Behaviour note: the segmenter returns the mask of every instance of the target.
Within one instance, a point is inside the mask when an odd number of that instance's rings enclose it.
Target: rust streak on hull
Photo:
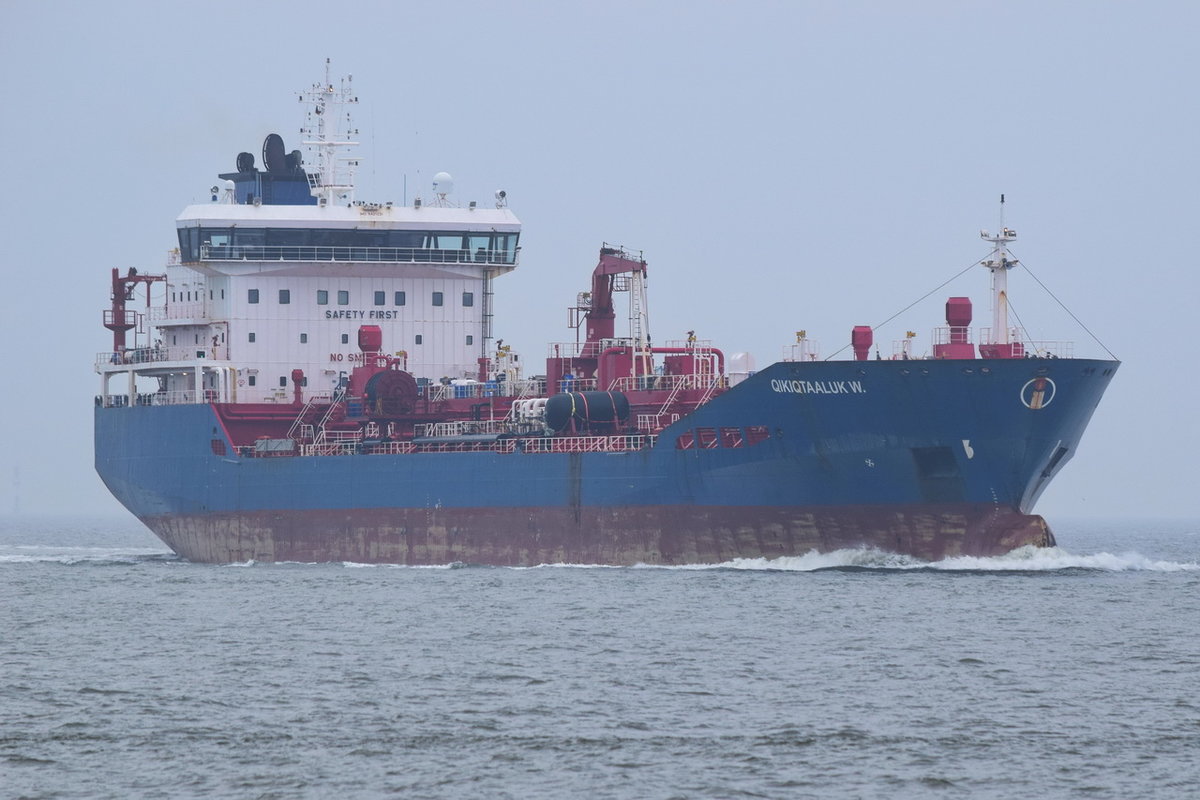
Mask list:
[[[546,563],[631,565],[639,563],[665,565],[722,563],[736,558],[774,558],[865,546],[931,561],[959,555],[985,557],[1000,555],[1022,546],[1054,546],[1054,538],[1042,517],[987,505],[938,506],[934,507],[806,508],[699,506],[668,506],[628,508],[505,508],[471,509],[420,508],[242,512],[143,517],[143,521],[172,549],[188,560],[207,563],[259,562],[347,562],[434,565],[459,562],[503,566],[530,566]]]

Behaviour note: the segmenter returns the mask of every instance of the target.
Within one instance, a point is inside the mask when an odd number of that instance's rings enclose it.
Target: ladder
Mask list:
[[[338,402],[334,399],[330,404],[317,424],[313,445],[319,445],[324,444],[326,439],[326,425],[335,410],[338,406]]]
[[[305,404],[298,415],[289,428],[285,438],[294,439],[296,432],[300,427],[305,417],[314,406],[315,396],[312,396]]]

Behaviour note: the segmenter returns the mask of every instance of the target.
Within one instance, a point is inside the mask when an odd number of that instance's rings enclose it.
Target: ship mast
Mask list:
[[[357,104],[358,98],[352,93],[352,75],[341,79],[339,87],[335,88],[330,77],[330,59],[326,58],[324,84],[314,84],[300,95],[299,100],[309,104],[305,123],[300,132],[306,137],[302,144],[316,151],[317,171],[308,174],[311,193],[321,205],[331,205],[338,200],[345,200],[348,204],[353,203],[354,186],[353,181],[354,169],[358,164],[356,159],[340,157],[340,148],[354,147],[360,144],[352,138],[359,132],[352,124],[349,107]]]
[[[1019,263],[1011,257],[1006,245],[1017,237],[1016,232],[1004,225],[1004,194],[1000,195],[1000,233],[992,235],[986,230],[980,230],[981,238],[993,245],[992,253],[982,263],[992,274],[992,329],[989,344],[1009,345],[1010,341],[1008,318],[1007,273]]]

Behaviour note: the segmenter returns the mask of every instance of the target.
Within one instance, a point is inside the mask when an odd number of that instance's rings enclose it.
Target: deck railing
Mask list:
[[[472,252],[468,250],[401,247],[286,246],[246,245],[218,246],[202,245],[199,254],[201,261],[271,261],[425,263],[495,264],[514,265],[518,263],[518,251]]]
[[[228,345],[207,346],[201,345],[194,346],[154,347],[143,347],[129,348],[122,352],[112,351],[96,353],[95,367],[100,368],[113,366],[147,364],[162,362],[185,362],[197,360],[227,360],[229,356]]]
[[[617,453],[642,450],[653,446],[656,440],[654,435],[635,435],[544,437],[522,437],[483,442],[474,441],[396,442],[341,441],[300,446],[300,457],[352,455],[406,455],[410,454],[482,452],[513,455],[522,454]],[[253,448],[237,448],[239,456],[254,457]]]
[[[100,407],[109,408],[127,407],[132,405],[141,406],[187,405],[202,403],[210,403],[219,401],[215,390],[203,390],[199,392],[192,390],[157,392],[132,395],[120,394],[96,395],[95,404]]]
[[[424,388],[431,402],[439,402],[452,399],[480,399],[494,397],[510,397],[529,396],[531,392],[535,395],[544,394],[545,384],[544,380],[523,379],[514,381],[493,381],[452,384],[431,383]]]

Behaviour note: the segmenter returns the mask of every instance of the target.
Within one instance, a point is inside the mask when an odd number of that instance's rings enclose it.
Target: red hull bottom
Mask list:
[[[142,519],[170,548],[188,560],[207,563],[258,562],[344,562],[437,565],[457,562],[501,566],[531,566],[548,563],[624,565],[643,564],[666,565],[720,563],[739,558],[771,558],[867,547],[933,561],[959,555],[985,557],[1000,555],[1022,546],[1053,547],[1054,538],[1042,517],[987,505],[826,508],[675,506],[606,508],[370,509],[275,511],[149,516]]]

